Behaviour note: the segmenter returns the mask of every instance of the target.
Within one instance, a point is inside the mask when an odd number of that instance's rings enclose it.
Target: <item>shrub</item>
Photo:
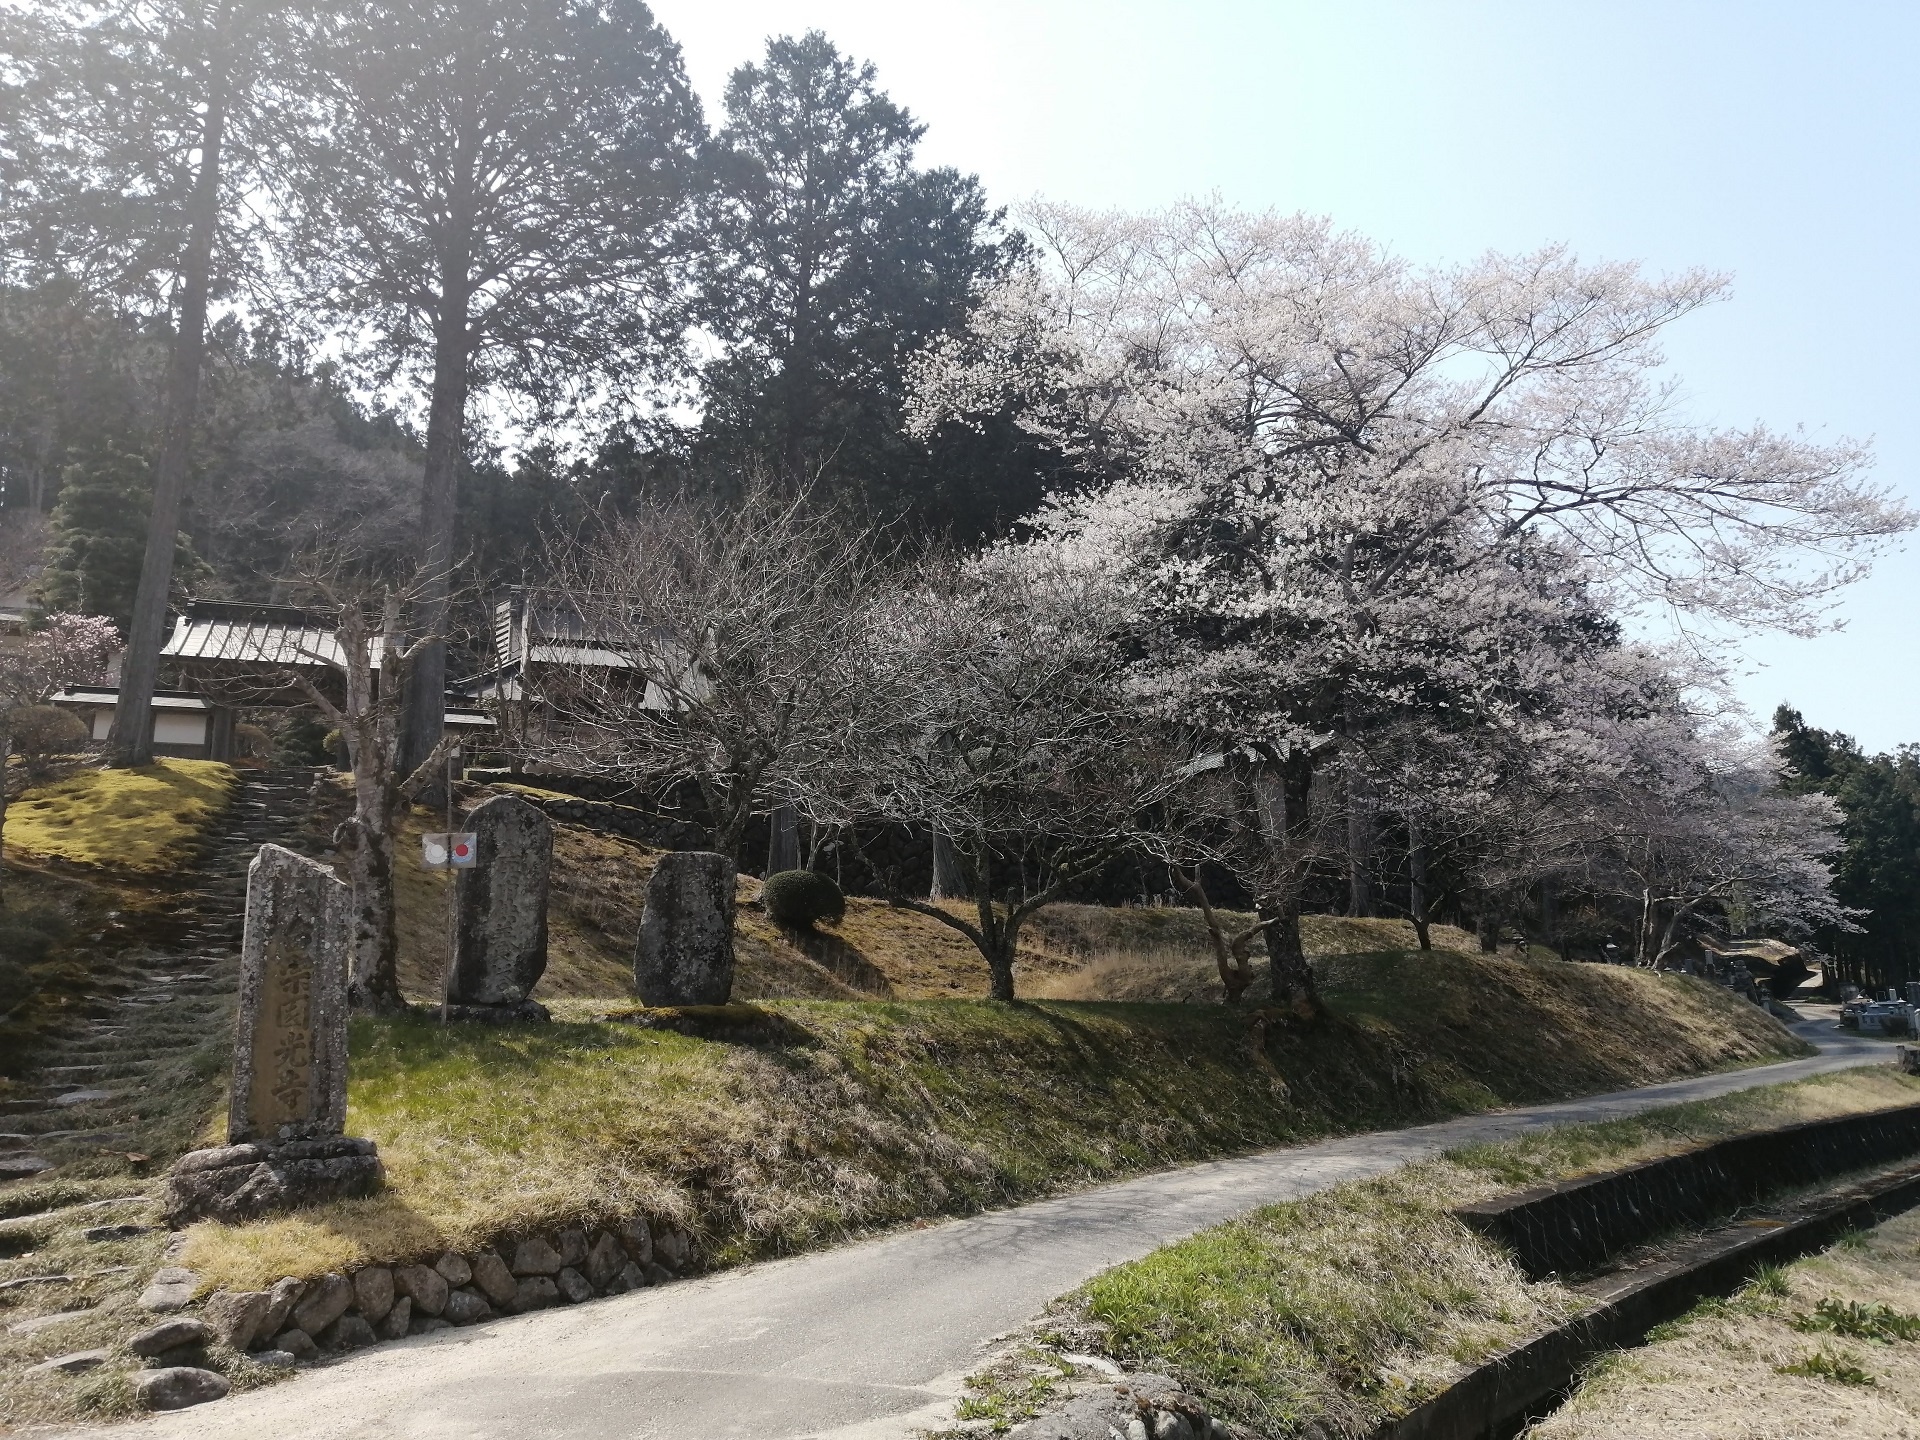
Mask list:
[[[246,758],[265,759],[271,752],[272,746],[270,737],[264,729],[253,724],[241,723],[234,726],[233,741],[235,755]]]
[[[765,880],[762,893],[762,905],[769,917],[778,924],[801,929],[810,928],[818,921],[840,921],[845,915],[845,898],[838,885],[827,876],[807,870],[791,870],[776,873]]]
[[[295,711],[284,719],[279,728],[276,747],[279,758],[283,764],[306,766],[332,763],[333,755],[328,745],[329,729],[316,715],[305,711]]]
[[[11,731],[14,750],[23,755],[37,757],[74,753],[85,749],[90,738],[87,726],[71,712],[49,705],[25,708],[11,716]]]

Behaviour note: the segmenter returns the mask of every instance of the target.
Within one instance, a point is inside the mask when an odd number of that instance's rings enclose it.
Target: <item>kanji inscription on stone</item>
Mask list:
[[[327,868],[281,847],[265,844],[250,866],[244,934],[234,1080],[229,1118],[229,1143],[280,1138],[286,1132],[303,1137],[340,1134],[345,1118],[348,890]]]

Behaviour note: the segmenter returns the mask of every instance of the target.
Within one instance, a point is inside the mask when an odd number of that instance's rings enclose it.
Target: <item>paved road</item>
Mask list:
[[[875,1440],[901,1436],[949,1402],[985,1345],[1094,1273],[1253,1207],[1383,1172],[1465,1142],[1498,1139],[1568,1121],[1592,1121],[1888,1058],[1888,1046],[1835,1031],[1827,1020],[1796,1027],[1823,1050],[1819,1057],[1574,1101],[1326,1142],[1152,1175],[1078,1194],[647,1291],[386,1345],[316,1368],[290,1383],[137,1424],[143,1436],[415,1440],[638,1440],[643,1437],[708,1440]]]

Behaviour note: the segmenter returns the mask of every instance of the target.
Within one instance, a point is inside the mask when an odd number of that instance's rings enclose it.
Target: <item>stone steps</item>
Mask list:
[[[126,968],[115,967],[98,998],[79,1011],[86,1023],[48,1044],[38,1084],[0,1106],[0,1129],[20,1137],[6,1144],[8,1157],[24,1159],[31,1145],[135,1145],[139,1137],[127,1127],[149,1093],[141,1088],[156,1072],[212,1039],[229,1040],[243,928],[248,865],[264,842],[301,849],[299,829],[311,803],[316,770],[244,775],[220,833],[204,843],[162,914],[133,916],[108,928],[122,940],[141,945]],[[58,1096],[88,1090],[108,1091],[108,1096],[58,1104]]]

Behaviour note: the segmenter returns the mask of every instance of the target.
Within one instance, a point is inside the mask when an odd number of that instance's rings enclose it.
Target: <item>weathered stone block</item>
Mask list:
[[[206,1308],[207,1319],[214,1333],[222,1343],[237,1351],[250,1350],[268,1314],[271,1298],[267,1291],[246,1292],[218,1292],[209,1299]]]
[[[183,1346],[203,1346],[214,1336],[211,1327],[198,1319],[180,1318],[160,1323],[138,1333],[127,1341],[127,1348],[134,1355],[151,1358]]]
[[[368,1322],[376,1324],[384,1318],[394,1305],[396,1293],[392,1271],[385,1266],[369,1266],[356,1271],[352,1277],[355,1306]]]
[[[653,1260],[653,1245],[650,1226],[644,1216],[637,1216],[614,1228],[614,1233],[631,1259],[643,1265]]]
[[[504,1261],[490,1248],[478,1252],[472,1259],[473,1282],[495,1306],[506,1306],[511,1304],[517,1292],[517,1281]]]
[[[81,1373],[98,1367],[111,1358],[111,1350],[101,1349],[64,1354],[28,1367],[23,1373],[28,1375],[61,1373],[68,1374]]]
[[[564,1261],[560,1253],[544,1238],[536,1236],[521,1241],[516,1245],[510,1269],[516,1277],[539,1276],[551,1276],[563,1268]]]
[[[328,1273],[315,1280],[293,1310],[292,1319],[294,1326],[317,1339],[321,1332],[348,1309],[353,1300],[353,1288],[343,1275]]]
[[[338,1352],[361,1348],[375,1344],[376,1338],[374,1330],[364,1317],[356,1314],[345,1314],[338,1318],[316,1338],[318,1344],[325,1350]]]
[[[454,1325],[468,1325],[490,1317],[493,1313],[492,1307],[482,1295],[472,1289],[459,1289],[450,1291],[442,1315]]]
[[[212,1371],[193,1367],[169,1367],[136,1372],[133,1381],[136,1398],[143,1407],[156,1411],[177,1410],[223,1398],[229,1392],[229,1383],[224,1376]]]
[[[399,1297],[376,1327],[380,1338],[392,1340],[402,1338],[408,1334],[412,1312],[412,1300],[407,1297]]]
[[[520,1281],[511,1307],[516,1314],[551,1306],[559,1301],[560,1293],[554,1279],[545,1275],[533,1275]]]
[[[294,1327],[282,1331],[275,1339],[276,1348],[291,1354],[299,1361],[310,1361],[320,1354],[317,1344],[305,1330]]]
[[[434,1261],[433,1268],[445,1279],[449,1286],[457,1288],[468,1284],[472,1278],[472,1270],[468,1261],[457,1253],[445,1252]]]
[[[477,864],[456,875],[456,923],[449,997],[455,1005],[514,1006],[526,1001],[546,969],[548,937],[547,906],[552,853],[551,824],[540,810],[517,797],[503,795],[486,800],[467,817],[466,824],[477,836]]]
[[[343,1127],[346,1101],[348,887],[327,867],[284,848],[263,844],[249,868],[229,1130],[231,1143],[293,1137],[282,1132],[337,1136]]]
[[[621,1273],[608,1285],[608,1293],[623,1293],[648,1287],[650,1282],[645,1270],[640,1264],[629,1261],[622,1269]]]
[[[556,1276],[554,1282],[561,1297],[569,1303],[579,1303],[591,1298],[593,1294],[593,1288],[579,1271],[570,1267],[562,1269]]]
[[[686,1270],[691,1263],[693,1252],[691,1237],[685,1232],[675,1227],[667,1226],[659,1229],[654,1236],[654,1251],[656,1260],[671,1270],[678,1272]]]
[[[554,1238],[555,1247],[560,1255],[564,1267],[579,1268],[584,1265],[588,1250],[588,1242],[584,1230],[578,1227],[569,1227],[557,1232]]]
[[[603,1231],[598,1234],[586,1258],[584,1274],[596,1290],[603,1290],[628,1262],[627,1255],[618,1242],[610,1233]]]
[[[729,1000],[734,972],[735,866],[727,856],[705,852],[680,851],[661,856],[650,879],[635,955],[635,983],[641,1001],[649,1006],[722,1005]]]
[[[294,1277],[284,1277],[270,1287],[268,1308],[256,1334],[262,1338],[271,1338],[284,1328],[293,1308],[305,1291],[306,1283]]]
[[[156,1271],[138,1300],[139,1307],[153,1313],[169,1313],[182,1309],[192,1301],[201,1279],[196,1273],[179,1267],[163,1266]]]
[[[416,1315],[438,1316],[445,1307],[449,1290],[446,1280],[435,1270],[425,1265],[410,1265],[394,1270],[394,1279],[396,1291],[411,1298]]]

